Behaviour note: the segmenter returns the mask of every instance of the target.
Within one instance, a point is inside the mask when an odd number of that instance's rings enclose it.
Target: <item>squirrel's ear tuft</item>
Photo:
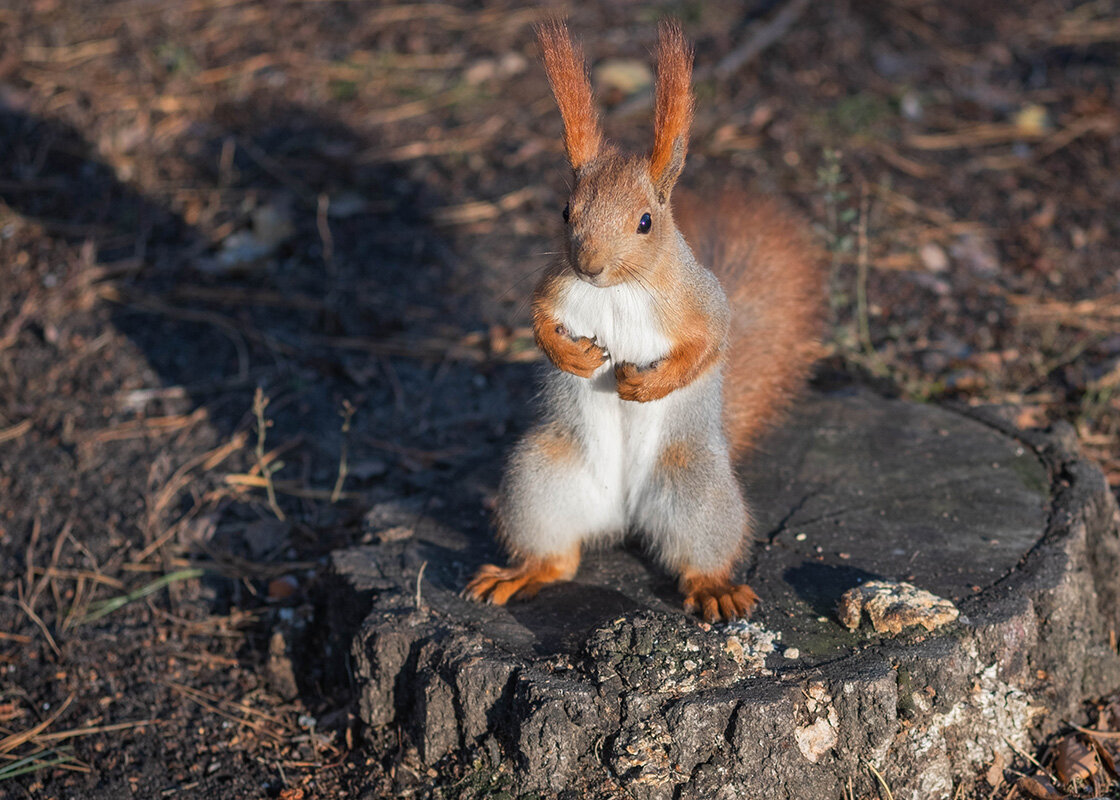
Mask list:
[[[573,43],[564,22],[552,20],[539,25],[537,32],[547,75],[563,120],[565,145],[570,165],[577,171],[599,153],[602,141],[602,134],[593,102],[591,85],[580,48]]]
[[[693,53],[684,36],[678,22],[661,22],[659,35],[654,133],[654,144],[649,164],[650,177],[662,203],[666,201],[684,166],[694,105],[691,83]]]

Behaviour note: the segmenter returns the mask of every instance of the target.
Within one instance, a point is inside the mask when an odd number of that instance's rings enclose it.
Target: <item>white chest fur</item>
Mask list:
[[[644,403],[625,401],[618,397],[613,367],[617,363],[628,362],[645,366],[665,356],[672,345],[660,329],[653,298],[643,288],[626,285],[599,288],[576,280],[570,285],[557,306],[558,318],[573,336],[592,338],[609,353],[609,359],[590,380],[578,380],[578,409],[567,409],[579,418],[597,496],[589,501],[601,506],[600,511],[616,517],[618,524],[625,525],[630,521],[646,489],[666,432],[666,418],[686,400],[687,387],[660,400]]]
[[[592,338],[609,353],[612,363],[629,362],[644,366],[664,356],[669,351],[670,343],[661,331],[652,296],[639,286],[628,284],[599,288],[578,280],[569,284],[558,304],[560,320],[574,336]]]

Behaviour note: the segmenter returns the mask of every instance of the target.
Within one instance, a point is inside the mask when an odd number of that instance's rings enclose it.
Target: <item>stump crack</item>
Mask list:
[[[771,545],[775,544],[778,537],[787,530],[787,525],[792,518],[798,513],[811,498],[818,493],[815,491],[810,491],[800,498],[794,505],[779,521],[777,525],[772,532],[767,535],[767,543]]]

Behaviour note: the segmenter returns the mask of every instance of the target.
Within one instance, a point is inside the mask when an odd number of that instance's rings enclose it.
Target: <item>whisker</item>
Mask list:
[[[663,317],[674,318],[677,313],[668,306],[666,298],[659,292],[655,290],[644,273],[645,269],[643,265],[620,258],[619,267],[627,277],[632,278],[649,297]]]
[[[528,280],[537,276],[552,265],[546,262],[543,266],[533,269],[526,274],[516,280],[503,292],[497,298],[497,302],[501,302],[505,300],[511,292],[518,288]]]

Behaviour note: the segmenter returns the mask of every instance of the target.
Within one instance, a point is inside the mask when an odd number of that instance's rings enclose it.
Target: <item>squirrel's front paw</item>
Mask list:
[[[624,400],[636,402],[645,402],[660,399],[669,392],[650,379],[655,373],[661,362],[656,361],[643,368],[631,362],[617,363],[614,369],[619,397]]]
[[[573,338],[564,326],[558,325],[549,347],[544,348],[547,355],[558,368],[583,378],[590,378],[608,357],[605,350],[588,337]]]

